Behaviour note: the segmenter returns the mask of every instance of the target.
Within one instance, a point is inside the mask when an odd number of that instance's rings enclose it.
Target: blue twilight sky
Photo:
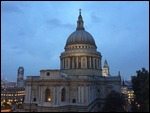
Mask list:
[[[2,56],[1,61],[1,73],[2,79],[7,78],[8,81],[16,81],[17,77],[17,71],[20,66],[23,66],[25,71],[24,73],[24,77],[31,75],[39,75],[41,69],[60,69],[60,60],[59,58],[62,51],[63,53],[66,42],[69,35],[76,30],[76,24],[79,13],[78,9],[82,8],[82,18],[83,16],[85,30],[91,34],[95,40],[97,46],[97,50],[101,52],[102,56],[102,66],[105,59],[106,59],[110,68],[110,74],[113,76],[118,75],[119,70],[123,79],[130,79],[130,76],[135,75],[137,70],[139,70],[144,66],[148,71],[149,67],[149,2],[127,2],[129,1],[121,2],[106,2],[94,1],[96,2],[88,1],[62,1],[64,2],[58,1],[33,2],[27,1],[21,2],[6,2],[2,1],[1,4],[1,54]]]

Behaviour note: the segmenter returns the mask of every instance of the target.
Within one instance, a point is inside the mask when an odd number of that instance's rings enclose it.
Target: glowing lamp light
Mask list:
[[[48,98],[49,103],[51,100],[51,98]]]

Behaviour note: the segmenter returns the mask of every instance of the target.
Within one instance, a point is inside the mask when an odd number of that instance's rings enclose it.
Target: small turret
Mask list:
[[[103,68],[103,72],[102,76],[110,76],[109,71],[109,67],[106,59],[105,59]]]

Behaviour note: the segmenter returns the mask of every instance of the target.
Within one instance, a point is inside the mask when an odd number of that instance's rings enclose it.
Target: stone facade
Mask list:
[[[71,34],[68,38],[65,47],[65,51],[61,53],[60,60],[60,70],[40,70],[40,76],[27,76],[26,83],[26,91],[24,105],[24,111],[51,112],[86,112],[101,111],[103,105],[106,97],[112,89],[120,92],[121,82],[121,76],[112,76],[106,77],[102,76],[102,72],[101,61],[102,56],[100,52],[98,52],[95,42],[92,36],[87,32],[84,29],[82,17],[80,12],[77,23],[77,27],[76,31]]]

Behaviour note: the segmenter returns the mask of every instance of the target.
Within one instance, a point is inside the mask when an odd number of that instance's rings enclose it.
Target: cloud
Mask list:
[[[17,4],[14,3],[16,2],[2,2],[2,6],[1,4],[2,8],[1,7],[2,11],[2,12],[9,13],[22,13],[22,11]]]
[[[74,29],[76,27],[74,26],[76,25],[67,23],[63,24],[59,19],[53,18],[51,19],[47,19],[46,21],[46,25],[48,25],[48,27],[52,28],[56,28],[57,27],[58,28],[63,27],[69,29]]]
[[[96,15],[93,13],[92,12],[91,17],[92,23],[99,23],[101,20],[101,18]]]

